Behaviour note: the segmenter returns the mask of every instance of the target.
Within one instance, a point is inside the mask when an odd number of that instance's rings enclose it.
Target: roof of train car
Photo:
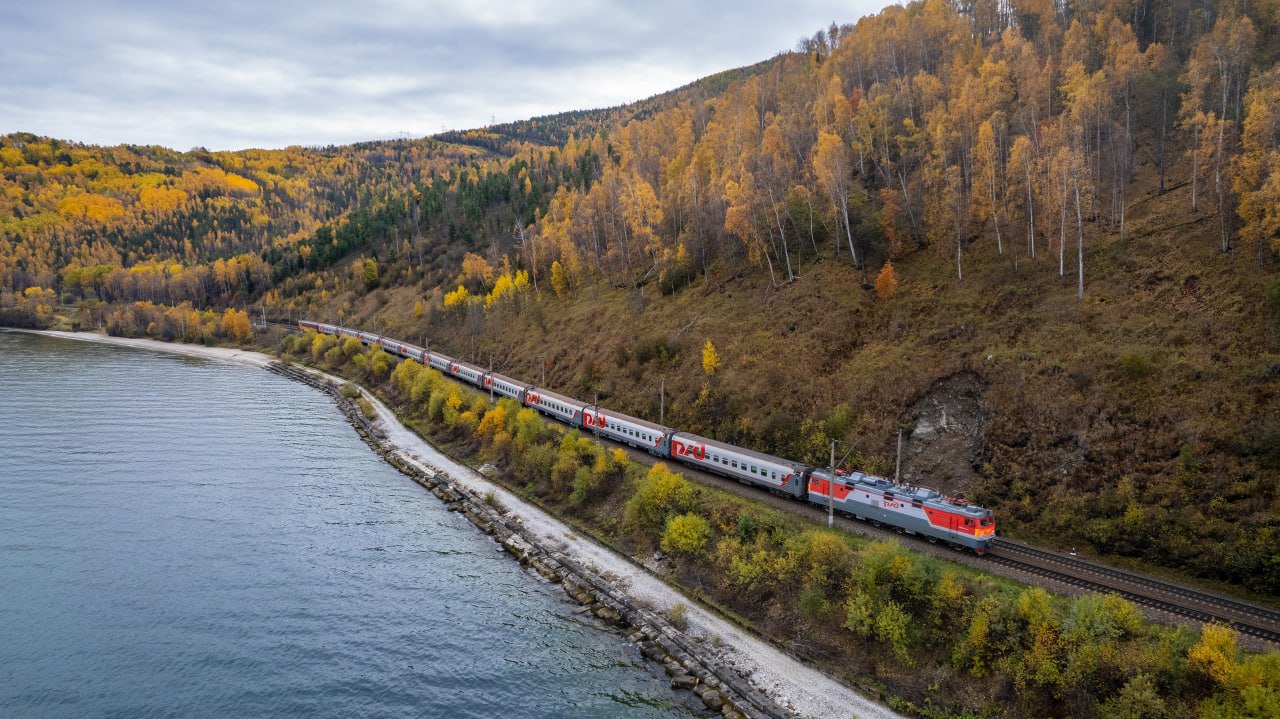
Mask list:
[[[531,387],[528,384],[520,380],[498,373],[488,373],[493,379],[503,381],[509,384],[523,388]]]
[[[678,436],[701,442],[708,447],[713,447],[725,452],[731,452],[759,460],[768,461],[798,469],[805,467],[802,463],[740,447],[736,445],[707,438],[688,432],[678,431],[672,437]]]
[[[889,492],[901,498],[924,504],[941,507],[975,517],[980,517],[990,513],[989,509],[973,504],[965,500],[945,496],[932,488],[909,484],[896,483],[887,478],[858,472],[838,472],[836,477],[848,485],[859,484],[883,492]],[[814,473],[820,476],[827,476],[827,468],[818,468]]]
[[[467,368],[482,375],[488,374],[487,370],[473,364],[457,359],[450,359],[450,363],[453,365],[457,365],[461,367]]]
[[[531,385],[528,389],[533,392],[535,392],[541,396],[546,397],[584,408],[590,405],[577,399],[548,390]]]
[[[604,408],[598,405],[588,405],[587,409],[593,409],[600,413],[603,413],[607,419],[618,419],[664,434],[672,429],[643,419],[642,419]]]

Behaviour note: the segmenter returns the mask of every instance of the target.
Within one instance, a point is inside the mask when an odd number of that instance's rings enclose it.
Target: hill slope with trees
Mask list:
[[[897,430],[907,431],[906,478],[969,496],[995,509],[1005,532],[1142,561],[1271,596],[1280,593],[1280,398],[1280,288],[1275,265],[1280,239],[1280,6],[1277,2],[925,0],[816,33],[793,52],[633,106],[565,115],[416,142],[253,153],[172,153],[156,149],[66,147],[22,135],[0,139],[0,305],[25,318],[37,314],[44,298],[263,306],[270,315],[339,321],[396,334],[529,380],[657,420],[661,384],[666,422],[800,460],[823,463],[830,438],[846,443],[858,468],[892,473]],[[115,331],[186,335],[162,306],[117,308]],[[701,366],[708,340],[721,359],[716,373]],[[228,280],[233,259],[253,281]]]

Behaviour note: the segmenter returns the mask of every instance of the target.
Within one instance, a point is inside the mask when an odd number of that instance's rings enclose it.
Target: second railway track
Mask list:
[[[1280,645],[1280,612],[1236,600],[1165,582],[1147,576],[1001,539],[993,544],[988,561],[1095,592],[1111,592],[1142,605],[1204,623],[1218,622],[1231,626],[1241,633]]]

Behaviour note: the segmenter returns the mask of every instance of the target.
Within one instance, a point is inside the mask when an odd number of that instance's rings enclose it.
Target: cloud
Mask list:
[[[849,22],[886,4],[881,0],[859,3],[812,0],[799,2],[655,0],[646,4],[616,0],[549,0],[458,2],[404,0],[284,2],[225,0],[215,3],[131,0],[115,3],[52,0],[15,6],[0,29],[0,132],[27,131],[95,144],[161,144],[181,149],[198,145],[216,149],[341,143],[480,126],[569,110],[609,106],[650,96],[718,71],[764,60],[834,21]]]

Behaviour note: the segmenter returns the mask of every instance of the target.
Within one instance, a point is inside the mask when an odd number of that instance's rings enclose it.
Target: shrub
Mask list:
[[[543,429],[543,425],[536,411],[526,407],[519,410],[515,416],[514,434],[516,438],[516,446],[518,451],[523,451],[537,444]]]
[[[312,339],[310,351],[313,359],[317,361],[327,357],[327,353],[338,344],[334,336],[316,333]]]
[[[492,408],[485,412],[477,430],[478,434],[488,437],[494,437],[499,432],[505,430],[506,422],[506,408],[501,405]]]
[[[1152,362],[1143,352],[1131,352],[1120,356],[1118,360],[1118,364],[1121,373],[1126,379],[1135,380],[1148,376],[1152,370]]]
[[[427,417],[429,421],[436,421],[442,419],[443,415],[443,409],[447,394],[447,391],[442,387],[437,387],[430,392],[428,399]]]
[[[674,603],[667,611],[667,619],[674,627],[682,631],[687,629],[687,607],[682,603]]]
[[[697,491],[684,477],[669,470],[664,463],[656,463],[650,470],[645,479],[641,481],[635,493],[627,503],[624,511],[626,522],[638,528],[654,531],[663,526],[667,517],[673,514],[687,512],[693,509],[697,501]]]
[[[715,556],[716,563],[724,569],[724,576],[727,586],[754,591],[770,591],[786,580],[793,573],[794,563],[792,558],[768,546],[765,536],[760,535],[754,543],[747,545],[733,537],[725,537],[716,545]]]
[[[824,620],[829,618],[833,610],[830,602],[821,590],[811,587],[803,592],[800,599],[800,609],[806,615],[817,620]]]
[[[837,586],[843,582],[854,562],[854,551],[840,535],[832,531],[820,530],[807,530],[796,540],[792,552],[796,555],[798,572],[807,588],[820,590]]]
[[[703,551],[711,538],[711,529],[707,521],[697,514],[687,513],[668,518],[662,537],[661,546],[664,551],[675,554],[693,555]]]
[[[601,484],[601,477],[594,472],[591,468],[583,466],[578,468],[574,476],[569,500],[574,504],[581,504],[589,498]]]

